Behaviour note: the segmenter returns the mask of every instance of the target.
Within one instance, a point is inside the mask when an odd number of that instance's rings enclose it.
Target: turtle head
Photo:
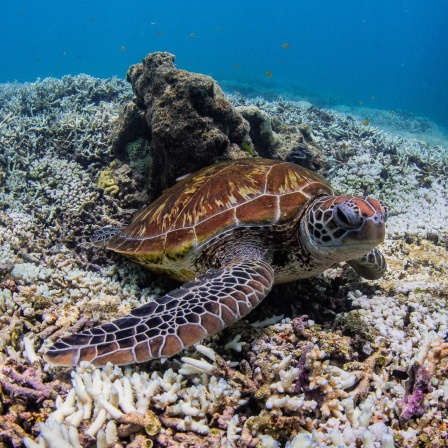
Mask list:
[[[367,197],[345,196],[326,196],[317,198],[306,211],[305,219],[301,221],[301,233],[302,241],[307,249],[312,253],[331,256],[337,262],[364,255],[384,241],[385,233],[385,225],[388,215],[388,209],[377,200]]]

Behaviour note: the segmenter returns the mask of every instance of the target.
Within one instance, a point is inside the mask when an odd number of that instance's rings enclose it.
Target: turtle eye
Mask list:
[[[333,216],[335,221],[337,225],[343,228],[350,229],[354,229],[359,227],[362,223],[362,219],[356,207],[346,203],[340,203],[335,206],[333,212]]]

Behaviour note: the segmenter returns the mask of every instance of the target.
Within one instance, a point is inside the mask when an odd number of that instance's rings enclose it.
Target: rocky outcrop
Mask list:
[[[241,106],[237,107],[237,111],[249,122],[250,128],[250,136],[255,148],[262,157],[270,157],[277,147],[280,146],[281,142],[280,138],[276,135],[272,128],[271,119],[269,115],[264,111],[253,105],[249,106]]]
[[[312,136],[311,130],[308,126],[303,124],[297,125],[287,125],[283,123],[277,118],[273,118],[265,111],[254,105],[248,106],[239,106],[235,109],[249,122],[250,128],[250,134],[255,150],[261,157],[270,158],[277,158],[298,164],[314,171],[319,171],[322,175],[324,172],[324,164],[321,151],[316,144]]]
[[[123,162],[136,166],[145,166],[147,173],[143,173],[148,180],[147,187],[151,196],[156,196],[164,189],[174,184],[177,178],[223,159],[231,159],[254,154],[253,144],[249,135],[249,124],[235,109],[226,98],[222,90],[211,77],[177,69],[174,64],[175,57],[168,53],[152,53],[145,57],[141,63],[131,66],[127,74],[127,79],[131,84],[135,95],[134,102],[126,106],[120,120],[113,146],[114,153]],[[141,163],[138,158],[148,157],[147,151],[140,155],[135,151],[136,141],[143,149],[142,138],[149,146],[149,159]]]

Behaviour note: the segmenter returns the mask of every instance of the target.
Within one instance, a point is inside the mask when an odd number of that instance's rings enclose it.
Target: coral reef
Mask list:
[[[442,130],[433,122],[426,118],[417,116],[407,111],[401,110],[384,110],[359,106],[357,107],[349,107],[340,105],[334,108],[334,109],[347,115],[351,115],[359,120],[365,119],[369,124],[390,132],[398,133],[403,137],[410,137],[416,140],[423,148],[423,153],[425,152],[424,147],[435,147],[445,143],[445,138],[441,138]]]
[[[118,317],[163,291],[160,280],[119,258],[89,244],[92,233],[104,225],[121,226],[147,198],[140,193],[146,181],[138,171],[154,170],[149,135],[130,129],[122,147],[122,164],[112,166],[118,193],[110,196],[97,187],[99,173],[110,169],[115,156],[109,149],[116,132],[113,124],[123,107],[142,118],[141,109],[127,105],[133,95],[122,80],[98,80],[84,75],[57,80],[49,79],[30,84],[0,85],[0,342],[0,446],[26,447],[71,447],[114,446],[195,447],[324,446],[439,447],[447,444],[448,360],[448,256],[446,251],[448,207],[445,149],[361,123],[349,110],[322,110],[304,102],[243,98],[239,95],[228,95],[234,105],[262,109],[269,140],[277,153],[294,161],[294,151],[283,152],[292,128],[299,130],[308,151],[315,147],[333,185],[341,190],[381,197],[391,208],[387,239],[383,247],[390,269],[385,277],[375,281],[362,281],[346,266],[336,266],[317,278],[278,288],[249,317],[256,325],[244,320],[179,357],[121,369],[109,365],[101,369],[84,364],[74,369],[54,369],[40,359],[45,347],[58,336]],[[315,159],[297,150],[297,161]],[[179,76],[168,59],[166,73]],[[408,116],[396,129],[410,127]],[[363,112],[362,118],[381,126]],[[437,127],[430,127],[434,139]],[[275,147],[275,136],[282,141]]]

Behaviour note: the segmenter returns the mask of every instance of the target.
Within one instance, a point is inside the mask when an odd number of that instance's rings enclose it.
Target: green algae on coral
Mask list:
[[[240,146],[241,150],[242,150],[247,153],[251,156],[254,156],[255,154],[253,147],[246,141],[244,141]]]
[[[150,149],[150,145],[147,139],[140,137],[126,145],[126,150],[129,157],[129,165],[133,168],[144,174],[149,172],[152,160]]]

